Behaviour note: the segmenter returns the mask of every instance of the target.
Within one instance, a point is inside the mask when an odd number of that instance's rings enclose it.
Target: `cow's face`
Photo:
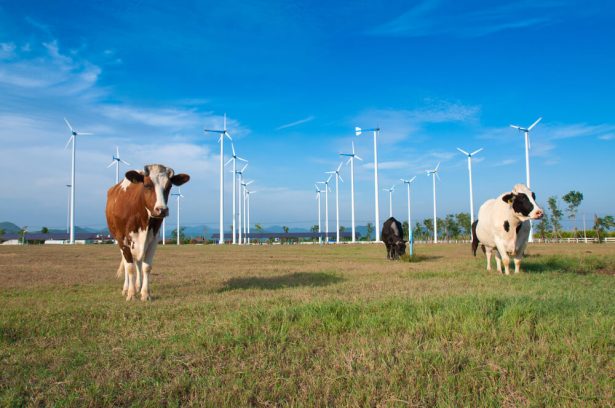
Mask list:
[[[542,209],[537,204],[535,200],[537,196],[523,184],[516,184],[511,193],[505,194],[502,198],[503,201],[510,204],[516,216],[522,221],[533,219],[539,219],[543,217],[544,213]]]
[[[134,183],[143,185],[143,195],[146,209],[150,217],[155,218],[165,218],[168,214],[168,208],[167,204],[168,198],[172,185],[179,186],[189,181],[190,176],[186,174],[174,174],[174,170],[161,165],[154,164],[145,166],[143,171],[139,172],[133,170],[126,172],[126,179]]]
[[[405,254],[406,246],[406,242],[402,240],[400,240],[395,243],[395,247],[394,247],[397,258],[398,258]]]

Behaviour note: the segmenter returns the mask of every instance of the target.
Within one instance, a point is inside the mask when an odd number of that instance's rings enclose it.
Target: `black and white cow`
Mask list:
[[[391,217],[384,222],[381,235],[381,239],[385,244],[387,251],[387,259],[393,260],[397,259],[405,253],[406,242],[403,239],[403,229],[401,223],[393,217]]]
[[[480,243],[487,258],[487,270],[491,270],[491,254],[495,248],[497,269],[501,273],[501,263],[504,262],[505,274],[509,275],[509,254],[514,256],[515,273],[520,272],[520,263],[528,241],[530,230],[530,219],[540,219],[544,215],[543,210],[536,204],[535,194],[522,184],[516,184],[512,191],[501,194],[498,198],[488,200],[480,207],[477,220],[472,226],[473,236],[472,249],[474,256]]]

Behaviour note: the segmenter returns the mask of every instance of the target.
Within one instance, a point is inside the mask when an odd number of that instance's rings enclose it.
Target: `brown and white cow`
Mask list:
[[[130,170],[125,175],[125,179],[108,190],[107,196],[106,215],[109,230],[119,245],[122,257],[118,271],[119,277],[124,270],[124,284],[122,294],[127,296],[126,300],[132,300],[140,288],[141,300],[149,300],[149,275],[151,271],[154,254],[157,246],[157,236],[163,220],[169,213],[167,204],[168,198],[172,185],[179,186],[189,181],[190,176],[186,174],[179,174],[175,175],[173,169],[157,164],[145,165],[143,171]]]
[[[501,194],[498,198],[488,200],[480,207],[477,220],[472,226],[473,234],[472,251],[476,256],[476,250],[480,242],[487,258],[487,270],[491,270],[491,255],[494,249],[498,271],[501,272],[501,263],[504,262],[505,273],[509,275],[509,254],[514,256],[515,273],[520,272],[520,263],[527,245],[530,231],[530,219],[541,219],[544,211],[536,204],[535,194],[522,184],[516,184],[512,191]]]

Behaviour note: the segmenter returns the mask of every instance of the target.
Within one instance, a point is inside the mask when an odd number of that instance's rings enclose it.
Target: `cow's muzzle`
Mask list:
[[[164,208],[156,207],[152,213],[152,217],[155,218],[163,218],[168,216],[169,212],[168,206]]]

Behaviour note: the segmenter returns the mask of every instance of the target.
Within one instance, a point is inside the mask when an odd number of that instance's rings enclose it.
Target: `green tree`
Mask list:
[[[186,240],[185,231],[185,227],[180,227],[180,232],[179,239],[181,243],[184,243]],[[177,240],[177,228],[172,231],[171,235],[173,242],[176,242]]]
[[[3,236],[5,234],[5,230],[2,228],[0,228],[0,236]]]
[[[567,204],[566,212],[567,211],[569,219],[573,220],[574,224],[574,237],[576,238],[577,234],[576,217],[579,207],[584,198],[582,193],[577,191],[570,191],[562,197],[563,201]]]
[[[263,231],[263,227],[262,226],[260,223],[256,223],[254,227],[255,228],[257,232],[261,233]]]
[[[608,230],[615,228],[615,218],[609,215],[602,217],[598,217],[596,214],[594,217],[594,229],[599,242],[601,242],[603,237]]]
[[[422,225],[418,222],[416,222],[413,231],[413,235],[415,239],[419,239],[420,240],[425,239],[425,231]]]
[[[454,239],[458,239],[460,235],[461,230],[457,221],[456,217],[452,214],[448,214],[444,220],[446,235],[447,240]]]
[[[288,233],[289,231],[289,227],[287,226],[283,226],[282,228],[284,232],[284,233]]]
[[[560,231],[561,229],[561,225],[560,221],[564,213],[559,209],[558,204],[557,196],[552,196],[548,198],[548,206],[551,212],[551,223],[553,228],[553,232],[555,237],[561,237]]]
[[[403,234],[403,236],[405,240],[409,240],[409,228],[408,221],[404,221],[402,224]]]
[[[471,218],[469,213],[465,212],[461,213],[459,213],[455,215],[456,221],[461,233],[462,234],[469,239],[469,238],[471,234]]]
[[[41,233],[46,234],[50,233],[49,232],[49,229],[46,227],[42,227],[41,232]]]
[[[374,231],[374,227],[372,223],[368,223],[366,226],[367,231],[367,235],[366,239],[368,240],[371,239],[372,234]]]
[[[550,223],[550,219],[549,215],[545,212],[545,213],[541,220],[536,226],[536,231],[544,241],[546,239],[549,231],[552,227]]]
[[[428,240],[432,238],[434,230],[433,221],[431,218],[428,218],[423,220],[423,224],[426,231],[426,239]]]

